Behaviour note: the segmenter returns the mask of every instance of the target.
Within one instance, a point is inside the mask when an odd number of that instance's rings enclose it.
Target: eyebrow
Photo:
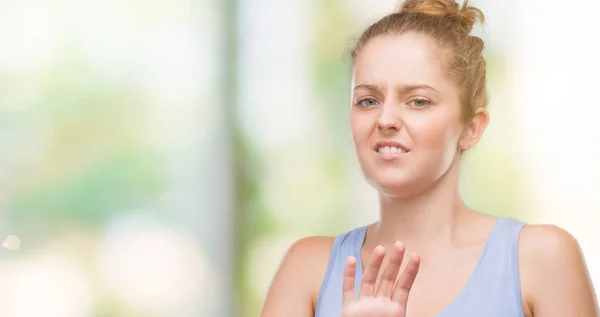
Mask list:
[[[439,93],[439,91],[432,87],[428,85],[424,84],[415,84],[413,85],[401,85],[397,90],[399,93],[404,92],[412,91],[421,89],[425,89],[432,90],[435,92]]]
[[[364,84],[360,84],[356,86],[352,89],[355,91],[359,89],[364,89],[374,91],[379,89],[380,88],[376,85]]]
[[[411,85],[401,85],[396,89],[398,93],[403,93],[420,89],[425,89],[432,90],[437,93],[441,93],[439,91],[432,87],[428,85],[424,84],[415,84]],[[374,91],[378,90],[379,87],[377,85],[365,84],[359,84],[353,88],[354,91],[358,89],[365,89],[369,90]]]

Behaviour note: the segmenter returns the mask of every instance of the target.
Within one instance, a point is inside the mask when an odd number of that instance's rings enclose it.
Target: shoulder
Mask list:
[[[288,273],[293,276],[297,276],[298,280],[303,280],[308,282],[315,281],[312,277],[317,278],[321,275],[324,275],[328,263],[335,237],[319,236],[303,237],[290,245],[280,266],[278,274],[283,274]]]
[[[522,269],[526,274],[521,278],[527,278],[532,279],[537,277],[544,278],[543,275],[552,271],[559,271],[565,269],[576,269],[580,270],[584,268],[583,256],[578,242],[573,235],[558,226],[550,225],[527,225],[523,227],[519,241],[519,261],[522,265]]]
[[[325,275],[335,237],[313,236],[299,239],[290,245],[273,279],[262,308],[260,316],[309,316],[313,311],[322,280]]]
[[[311,236],[302,238],[294,242],[289,246],[280,266],[279,271],[299,271],[310,272],[324,270],[328,263],[335,237],[321,236]]]
[[[309,255],[312,257],[317,256],[328,256],[330,252],[335,239],[335,237],[329,236],[311,236],[309,237],[305,237],[298,240],[291,244],[286,254],[286,257],[295,258],[299,257],[303,257]]]
[[[597,316],[591,312],[596,310],[594,292],[589,275],[579,243],[572,234],[557,226],[551,225],[528,225],[523,227],[519,241],[519,261],[520,273],[524,301],[532,314],[543,316],[562,316],[569,315],[577,311],[579,316]]]
[[[540,274],[545,270],[574,269],[583,269],[585,265],[579,243],[573,235],[564,229],[553,225],[527,225],[523,227],[519,241],[519,257],[527,268],[531,268]]]
[[[519,247],[524,251],[524,256],[535,262],[540,261],[561,259],[565,259],[564,255],[567,254],[577,257],[581,255],[579,244],[577,240],[567,231],[557,226],[551,225],[525,225],[522,230],[519,242]]]
[[[280,271],[313,273],[310,275],[318,275],[322,270],[324,275],[328,263],[335,237],[321,236],[312,236],[299,239],[290,245],[280,266]]]

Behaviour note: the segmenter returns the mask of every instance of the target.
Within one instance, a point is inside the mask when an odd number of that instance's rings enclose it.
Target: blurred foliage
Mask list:
[[[268,206],[262,198],[262,189],[260,179],[264,172],[264,163],[255,147],[250,146],[254,143],[236,129],[234,144],[236,149],[235,162],[235,213],[235,226],[237,234],[236,241],[236,251],[237,262],[235,276],[237,277],[235,281],[236,293],[241,302],[237,307],[236,316],[256,316],[261,304],[261,299],[254,291],[253,286],[250,282],[248,265],[253,242],[262,235],[271,234],[277,231],[277,227],[268,215]]]
[[[166,184],[166,157],[147,144],[139,133],[145,119],[142,96],[138,94],[133,84],[111,86],[106,84],[83,62],[76,59],[69,63],[59,63],[46,74],[54,80],[43,81],[45,85],[37,97],[38,102],[29,109],[12,116],[12,126],[21,130],[27,129],[34,113],[49,129],[29,130],[31,140],[23,139],[19,146],[27,148],[36,146],[37,139],[44,137],[46,142],[40,155],[26,166],[21,166],[15,174],[13,188],[14,196],[10,206],[10,218],[19,229],[24,230],[30,227],[51,229],[53,225],[61,221],[78,222],[85,226],[98,227],[124,210],[144,208],[155,209]],[[42,136],[35,134],[44,133],[49,135]]]
[[[350,164],[354,164],[354,155],[349,131],[350,83],[351,62],[348,54],[351,49],[348,30],[352,30],[353,23],[348,12],[340,1],[313,1],[314,28],[315,28],[312,52],[313,77],[311,81],[315,93],[318,97],[320,102],[318,109],[325,123],[326,129],[325,137],[327,141],[322,150],[326,153],[323,157],[323,164],[328,174],[323,176],[331,180],[336,188],[334,197],[342,197],[346,189],[344,185],[349,180],[348,175]],[[343,199],[336,199],[337,203],[324,215],[322,220],[326,223],[326,231],[318,233],[332,235],[344,227],[344,223],[338,220],[343,218],[345,207]]]

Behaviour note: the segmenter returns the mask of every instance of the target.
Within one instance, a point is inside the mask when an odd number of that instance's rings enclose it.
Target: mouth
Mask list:
[[[374,148],[374,149],[378,154],[379,157],[385,160],[393,160],[411,151],[408,148],[399,143],[391,142],[378,142]]]

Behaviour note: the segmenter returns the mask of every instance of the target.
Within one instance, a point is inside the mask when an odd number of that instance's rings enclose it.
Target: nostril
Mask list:
[[[378,126],[379,130],[391,130],[398,131],[398,127],[395,125],[380,125]]]

